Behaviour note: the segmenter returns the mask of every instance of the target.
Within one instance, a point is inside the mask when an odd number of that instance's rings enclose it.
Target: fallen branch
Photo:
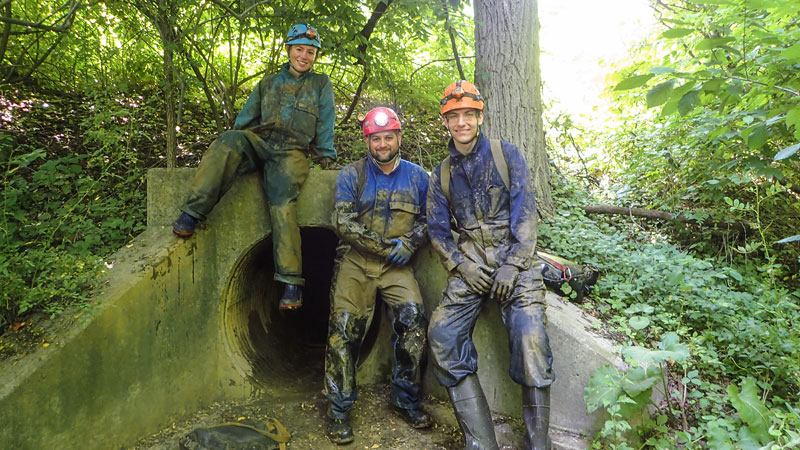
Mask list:
[[[723,222],[716,222],[710,219],[710,218],[700,222],[692,218],[687,217],[684,213],[674,214],[664,211],[652,210],[641,208],[610,206],[606,205],[593,205],[582,208],[588,214],[597,214],[620,215],[640,217],[650,219],[655,219],[673,222],[688,223],[693,223],[707,227],[748,233],[754,228],[748,223],[738,222],[731,223]]]

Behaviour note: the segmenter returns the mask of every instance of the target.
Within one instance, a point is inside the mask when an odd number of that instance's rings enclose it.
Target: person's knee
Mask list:
[[[395,313],[397,322],[407,329],[422,329],[426,328],[427,322],[421,306],[415,303],[407,303],[397,307]]]

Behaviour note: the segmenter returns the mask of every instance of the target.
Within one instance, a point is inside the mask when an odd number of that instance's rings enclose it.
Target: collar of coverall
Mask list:
[[[394,163],[390,162],[386,164],[394,164],[393,165],[392,170],[388,173],[390,174],[394,172],[399,166],[401,159],[399,150],[394,159]],[[367,155],[370,161],[374,164],[376,169],[382,174],[388,175],[381,170],[381,166],[385,165],[385,164],[381,164],[376,161],[372,155],[368,153]]]
[[[449,151],[451,157],[466,157],[475,154],[479,146],[483,145],[483,141],[488,141],[488,137],[484,136],[479,127],[475,142],[475,143],[469,153],[465,154],[461,153],[455,148],[455,144],[453,139],[451,136],[448,147]]]

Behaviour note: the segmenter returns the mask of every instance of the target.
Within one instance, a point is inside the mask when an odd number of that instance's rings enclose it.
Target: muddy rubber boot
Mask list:
[[[549,450],[553,447],[549,435],[550,393],[549,387],[543,388],[527,387],[523,387],[522,395],[523,399],[523,418],[527,431],[524,437],[523,449],[528,450]]]
[[[394,411],[406,421],[411,426],[416,429],[421,429],[430,427],[433,424],[430,416],[423,408],[409,409],[393,406]]]
[[[471,374],[459,382],[456,386],[448,388],[448,393],[452,402],[457,420],[464,435],[465,443],[465,450],[498,450],[494,428],[488,404],[476,374]]]
[[[180,237],[187,238],[193,235],[195,229],[199,221],[199,220],[188,214],[183,212],[173,224],[173,232]]]
[[[354,440],[354,435],[349,419],[329,419],[327,433],[327,435],[331,441],[337,444],[348,444]]]
[[[279,305],[279,309],[284,310],[292,310],[300,308],[302,305],[303,298],[302,297],[302,286],[289,284],[286,284],[284,293],[280,301]]]

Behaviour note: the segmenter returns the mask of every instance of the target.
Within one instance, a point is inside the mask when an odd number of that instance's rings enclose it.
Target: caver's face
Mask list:
[[[288,45],[288,51],[290,66],[290,71],[296,76],[306,72],[311,69],[316,58],[318,49],[314,46],[301,44]]]
[[[371,156],[380,164],[386,164],[392,162],[398,153],[401,142],[401,134],[394,130],[372,133],[364,138]]]
[[[480,110],[469,108],[462,108],[449,111],[443,115],[443,120],[444,124],[448,129],[455,142],[462,145],[468,145],[476,138],[479,128],[483,121],[483,114]]]

